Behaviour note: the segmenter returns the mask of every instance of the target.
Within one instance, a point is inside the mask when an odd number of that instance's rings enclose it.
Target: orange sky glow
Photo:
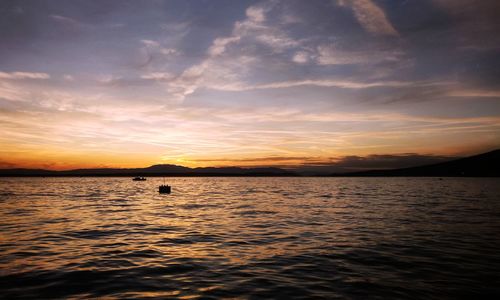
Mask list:
[[[216,1],[204,4],[190,1],[140,2],[103,8],[95,2],[81,8],[69,2],[46,6],[21,2],[2,11],[0,31],[0,168],[40,168],[57,170],[103,167],[145,167],[156,164],[173,164],[191,167],[224,166],[275,166],[289,168],[304,166],[326,166],[351,156],[366,157],[376,155],[465,156],[500,148],[500,142],[499,29],[493,1],[467,6],[464,1],[431,0],[426,6],[409,0],[396,3],[371,0],[301,2],[271,1],[234,1],[230,6]]]

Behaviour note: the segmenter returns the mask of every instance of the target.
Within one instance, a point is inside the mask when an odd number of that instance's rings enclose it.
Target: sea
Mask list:
[[[500,299],[500,178],[378,178],[272,177],[149,178],[141,183],[130,178],[50,177],[44,178],[0,178],[0,299],[79,299],[83,298],[120,299],[476,299]],[[172,186],[172,194],[158,194],[158,186],[164,182]]]

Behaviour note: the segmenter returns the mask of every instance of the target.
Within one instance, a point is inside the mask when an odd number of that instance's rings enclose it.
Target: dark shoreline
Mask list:
[[[107,175],[99,174],[87,174],[83,175],[71,174],[40,175],[36,174],[26,175],[16,175],[0,174],[0,178],[6,178],[10,177],[14,178],[29,177],[48,177],[52,178],[67,177],[118,177],[122,178],[140,176],[149,178],[152,177],[323,177],[321,176],[302,176],[298,174],[280,175],[271,175],[267,174],[259,175],[233,174],[139,174],[133,173],[131,174],[111,174]]]

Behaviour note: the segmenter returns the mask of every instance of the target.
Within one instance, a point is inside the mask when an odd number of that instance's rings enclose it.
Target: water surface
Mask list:
[[[167,182],[173,186],[172,195],[158,195],[157,187],[163,179],[151,178],[144,182],[135,182],[128,178],[0,178],[0,296],[6,298],[79,298],[98,297],[121,298],[268,298],[427,299],[500,297],[500,238],[500,179],[471,178],[287,178],[168,178]]]

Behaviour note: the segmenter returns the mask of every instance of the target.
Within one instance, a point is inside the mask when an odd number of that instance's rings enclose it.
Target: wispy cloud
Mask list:
[[[84,24],[72,18],[64,16],[58,15],[52,14],[54,15],[50,15],[50,19],[51,18],[66,25],[75,26],[81,26]]]
[[[355,15],[358,21],[365,30],[373,34],[378,35],[398,36],[399,34],[388,19],[384,11],[371,0],[339,0],[338,3],[342,6],[348,6],[352,8]]]
[[[450,90],[447,94],[448,96],[457,97],[461,97],[480,98],[500,98],[500,90],[496,90],[474,89],[459,89],[457,90]]]
[[[365,82],[349,80],[329,79],[321,79],[317,80],[306,80],[292,81],[278,82],[256,85],[247,85],[239,83],[210,86],[214,89],[230,91],[240,91],[264,89],[276,89],[303,86],[308,86],[327,87],[349,89],[365,89],[381,87],[393,87],[397,88],[406,87],[418,87],[433,86],[440,83],[430,82],[392,81],[379,81]]]
[[[170,80],[174,78],[174,75],[170,73],[164,72],[152,72],[152,73],[141,75],[141,78],[146,79],[158,80],[162,81],[166,80]]]
[[[13,80],[24,79],[49,79],[50,75],[46,73],[32,72],[0,72],[0,79],[9,79]]]
[[[239,36],[232,36],[228,37],[216,38],[213,42],[212,46],[209,48],[208,52],[211,57],[217,56],[220,55],[225,52],[226,48],[226,46],[232,43],[239,41],[242,38]]]
[[[372,49],[368,50],[342,50],[333,45],[320,45],[317,49],[318,53],[317,62],[322,65],[332,65],[355,64],[376,64],[384,61],[395,62],[400,60],[405,54],[400,50],[395,49],[387,50]]]
[[[274,7],[275,3],[276,2],[271,1],[267,2],[264,2],[258,5],[250,6],[246,11],[246,19],[239,21],[234,24],[231,36],[218,38],[214,40],[213,44],[208,51],[211,56],[222,54],[231,43],[237,43],[245,39],[249,39],[267,46],[276,52],[280,52],[288,48],[297,46],[300,42],[289,36],[285,31],[280,29],[279,27],[267,24],[266,14]]]
[[[292,60],[297,63],[302,64],[304,64],[310,61],[311,57],[310,53],[306,51],[297,51],[293,56]]]

